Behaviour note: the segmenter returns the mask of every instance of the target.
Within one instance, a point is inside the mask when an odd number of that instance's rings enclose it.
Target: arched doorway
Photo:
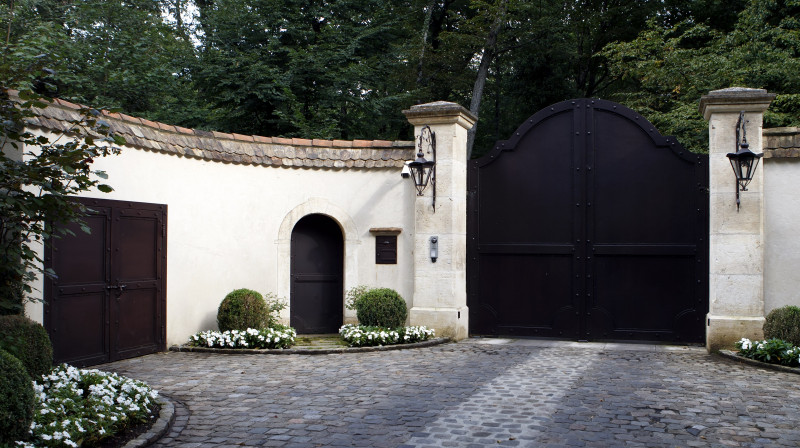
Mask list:
[[[343,235],[337,223],[325,215],[313,214],[300,219],[293,229],[291,239],[291,280],[290,303],[290,325],[302,334],[323,333],[336,333],[343,321]]]

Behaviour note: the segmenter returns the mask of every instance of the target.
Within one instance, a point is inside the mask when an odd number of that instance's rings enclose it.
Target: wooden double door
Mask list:
[[[76,199],[87,208],[88,214],[82,221],[91,231],[87,233],[76,224],[67,225],[72,234],[47,241],[45,252],[45,267],[53,270],[57,276],[45,282],[45,324],[53,344],[55,363],[65,362],[77,366],[89,366],[148,354],[164,350],[166,337],[166,237],[167,205],[95,199]]]

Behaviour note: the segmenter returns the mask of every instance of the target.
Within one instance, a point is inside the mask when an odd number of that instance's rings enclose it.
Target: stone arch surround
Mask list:
[[[291,246],[291,237],[292,231],[299,220],[310,214],[319,214],[327,216],[334,220],[341,228],[344,239],[344,284],[345,290],[358,284],[358,247],[361,243],[358,237],[359,233],[355,223],[345,210],[327,200],[319,198],[311,198],[292,209],[283,219],[280,225],[276,241],[277,269],[277,295],[288,300],[291,288],[291,272],[290,268]],[[287,323],[290,316],[288,306],[280,315]],[[355,317],[354,311],[345,309],[344,318]]]

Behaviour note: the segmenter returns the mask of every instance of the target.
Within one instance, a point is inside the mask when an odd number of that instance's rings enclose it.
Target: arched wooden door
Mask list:
[[[538,112],[520,126],[508,141],[500,141],[488,155],[469,162],[468,295],[471,333],[541,336],[590,340],[639,340],[703,342],[705,338],[705,316],[708,311],[708,156],[687,151],[672,137],[663,137],[646,119],[620,104],[594,99],[578,99],[559,103]]]
[[[343,323],[343,235],[337,223],[328,216],[313,214],[303,218],[294,226],[291,239],[291,281],[290,304],[290,325],[302,334],[336,333]]]

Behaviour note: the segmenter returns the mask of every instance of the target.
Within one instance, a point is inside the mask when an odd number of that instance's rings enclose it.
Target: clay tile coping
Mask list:
[[[103,115],[137,126],[142,126],[175,134],[211,138],[219,140],[230,140],[305,147],[309,149],[318,148],[348,148],[369,149],[402,148],[406,149],[414,146],[414,141],[364,140],[339,140],[268,137],[198,130],[157,122],[120,113],[112,113],[103,109]],[[64,108],[78,110],[84,106],[57,98],[54,103]],[[386,155],[376,158],[375,153],[365,158],[371,160],[369,165],[384,166],[384,163],[377,163],[373,160],[386,159]],[[302,152],[293,158],[301,159],[309,157]],[[349,167],[353,166],[352,160],[348,163],[342,162]],[[274,160],[270,163],[280,164],[280,159]],[[362,167],[366,164],[362,162],[355,167]],[[308,154],[320,156],[315,151]],[[210,150],[207,148],[195,148],[199,150]],[[230,155],[225,161],[232,161]],[[303,167],[304,163],[295,164]],[[141,132],[134,131],[138,136]],[[323,152],[322,157],[328,154]],[[321,159],[328,160],[326,156]],[[331,162],[326,166],[335,164]],[[47,123],[45,120],[39,123]],[[216,149],[210,149],[215,153]]]
[[[372,141],[364,140],[355,140],[353,142],[352,141],[353,147],[362,148],[368,148],[373,146]]]
[[[317,139],[313,139],[312,141],[312,145],[314,146],[327,147],[332,147],[334,143],[330,140]]]
[[[291,139],[292,143],[290,144],[297,146],[312,146],[312,141],[311,139],[293,138]]]
[[[245,135],[233,133],[234,134],[232,134],[235,140],[250,142],[254,142],[254,137],[251,135]]]
[[[157,122],[158,128],[167,131],[172,132],[176,132],[176,127],[174,126],[168,125],[163,123]]]

